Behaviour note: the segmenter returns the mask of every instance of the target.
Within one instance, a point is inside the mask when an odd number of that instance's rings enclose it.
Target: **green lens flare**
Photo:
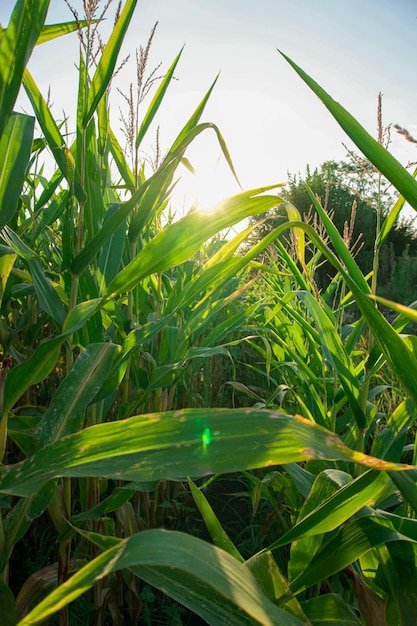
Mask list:
[[[203,432],[202,436],[203,446],[205,448],[211,443],[213,436],[212,438],[212,434],[210,428],[207,427]]]

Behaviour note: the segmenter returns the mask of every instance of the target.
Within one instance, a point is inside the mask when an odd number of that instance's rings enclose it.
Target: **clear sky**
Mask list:
[[[340,160],[347,154],[342,144],[347,138],[327,111],[275,49],[281,49],[349,110],[375,136],[377,94],[382,91],[384,124],[398,123],[417,135],[417,97],[415,63],[416,53],[417,0],[139,0],[121,56],[131,53],[132,59],[117,77],[113,90],[113,128],[118,133],[120,126],[118,108],[122,103],[115,87],[124,89],[135,79],[134,54],[137,47],[145,44],[154,23],[159,23],[151,54],[150,68],[162,61],[161,71],[166,70],[184,43],[185,48],[172,85],[158,118],[162,150],[167,149],[219,71],[220,76],[203,119],[219,126],[228,146],[243,187],[247,189],[285,181],[288,173],[304,172],[307,164],[313,167],[328,159]],[[62,107],[73,119],[76,96],[76,72],[74,66],[78,56],[78,42],[75,34],[38,47],[28,65],[45,96],[50,84],[54,114],[62,118]],[[188,187],[187,200],[195,195],[205,205],[238,190],[222,160],[213,133],[198,139],[188,154],[199,175],[197,182],[184,170],[182,193]],[[404,164],[410,159],[417,160],[416,147],[393,132],[391,150]],[[72,19],[64,0],[52,0],[47,22],[52,23]],[[0,0],[0,23],[7,24],[14,0]],[[80,0],[71,2],[82,15]],[[148,140],[151,153],[154,134],[151,130]],[[111,27],[111,19],[102,32]]]

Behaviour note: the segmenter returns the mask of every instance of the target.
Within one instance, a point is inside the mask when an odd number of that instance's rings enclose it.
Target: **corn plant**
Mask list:
[[[308,224],[301,222],[294,207],[289,208],[289,223],[275,230],[276,237],[292,228],[293,255],[279,242],[265,271],[262,325],[256,329],[264,339],[251,344],[267,366],[262,373],[258,366],[257,406],[276,407],[299,412],[311,422],[332,431],[349,447],[370,453],[379,458],[415,463],[414,423],[415,423],[415,336],[404,334],[410,321],[417,320],[414,306],[406,307],[375,296],[375,281],[362,275],[347,245],[316,197],[311,193],[311,200],[321,218],[326,240]],[[415,524],[416,504],[415,469],[402,474],[365,472],[359,466],[327,460],[314,455],[303,467],[291,464],[262,478],[253,477],[253,502],[259,502],[260,493],[274,501],[276,489],[287,490],[287,503],[292,506],[290,527],[282,530],[282,535],[246,562],[261,575],[272,599],[304,619],[315,623],[321,613],[335,623],[412,624],[414,620]],[[407,198],[414,207],[416,186],[412,176],[338,104],[291,60],[287,60],[322,100],[359,148],[404,195],[398,199],[376,241],[378,250]],[[191,483],[194,496],[214,541],[242,561],[239,551],[225,533],[201,490]],[[338,272],[328,293],[318,294],[312,269],[320,256],[327,258]],[[354,323],[343,325],[339,314],[354,301],[362,314]],[[396,311],[398,316],[391,326],[375,306],[375,300]],[[401,386],[388,405],[385,410],[378,397],[400,380]],[[316,246],[317,252],[308,264],[304,258],[306,238]],[[328,299],[337,282],[345,284],[340,302]],[[365,499],[369,483],[372,500],[355,508],[356,494]],[[345,519],[343,512],[345,505],[351,510]],[[239,390],[255,393],[241,385]],[[277,563],[286,564],[279,570]]]
[[[407,593],[398,596],[379,562],[395,567],[414,558],[415,458],[407,465],[402,453],[404,434],[414,418],[415,386],[413,340],[403,338],[383,319],[369,296],[370,288],[323,211],[321,216],[337,254],[332,253],[310,227],[292,219],[298,215],[291,209],[286,227],[293,229],[302,271],[304,231],[339,271],[374,335],[377,344],[369,356],[372,368],[357,368],[351,354],[332,327],[333,317],[307,285],[292,312],[286,303],[281,308],[299,344],[307,338],[315,360],[303,371],[311,388],[316,384],[316,368],[324,365],[337,373],[340,409],[348,404],[352,415],[345,432],[335,427],[338,416],[320,399],[322,381],[316,386],[315,409],[304,400],[299,416],[275,408],[210,408],[182,393],[195,373],[189,363],[206,369],[208,356],[229,356],[232,343],[249,338],[232,333],[247,325],[257,309],[255,303],[244,312],[238,307],[255,282],[244,275],[245,268],[260,270],[255,258],[280,232],[275,232],[242,256],[236,251],[251,228],[227,242],[206,244],[214,235],[249,216],[268,211],[280,201],[270,187],[246,191],[225,200],[211,214],[195,210],[175,221],[164,219],[177,171],[190,144],[203,132],[214,131],[228,163],[235,172],[223,136],[214,124],[200,121],[215,83],[210,87],[168,151],[151,173],[135,161],[131,168],[109,120],[109,89],[122,43],[137,1],[125,1],[109,40],[90,61],[91,45],[80,46],[76,128],[73,143],[68,142],[26,65],[34,45],[85,27],[87,43],[96,23],[91,18],[58,25],[44,25],[49,1],[18,0],[0,41],[0,103],[1,341],[2,345],[0,447],[1,451],[0,600],[6,625],[43,623],[58,611],[60,624],[69,624],[68,605],[90,590],[97,623],[104,623],[106,610],[115,623],[122,623],[123,584],[127,594],[129,621],[137,623],[141,605],[138,580],[152,585],[212,624],[317,624],[324,610],[336,622],[359,623],[347,602],[334,592],[304,600],[302,593],[345,568],[357,588],[374,587],[379,598],[388,598],[386,617],[389,623],[407,623]],[[284,467],[305,500],[292,528],[246,562],[216,521],[194,481],[210,476],[273,466]],[[373,370],[383,358],[394,370],[408,395],[390,417],[370,451],[363,444],[369,416],[359,402],[361,378]],[[152,515],[167,481],[181,487],[187,481],[214,539],[213,544],[179,531],[153,527]],[[50,518],[58,545],[56,562],[32,574],[18,590],[12,589],[16,552],[30,529]],[[377,148],[354,120],[336,110],[354,128],[350,132],[368,156],[412,205],[417,196],[415,183],[382,148]],[[181,55],[180,51],[157,87],[135,131],[134,146],[137,151],[164,101]],[[41,136],[35,137],[35,118],[12,112],[21,84],[29,97]],[[272,552],[291,544],[290,573],[279,569]],[[403,512],[386,511],[377,504],[399,492],[405,504]],[[52,154],[57,170],[48,179],[39,163],[45,150]],[[329,464],[316,475],[302,466],[313,459]],[[302,274],[288,258],[288,270],[301,282]],[[274,324],[278,310],[264,324]],[[359,607],[365,617],[367,604]]]

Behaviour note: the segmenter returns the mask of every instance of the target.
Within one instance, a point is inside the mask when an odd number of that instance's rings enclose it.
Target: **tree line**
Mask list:
[[[308,187],[316,195],[331,217],[333,222],[346,241],[360,268],[365,275],[372,271],[372,266],[377,228],[377,214],[379,209],[382,217],[381,226],[386,218],[396,200],[396,196],[387,182],[363,159],[350,157],[345,162],[326,161],[312,171],[308,165],[304,176],[289,174],[288,186],[280,195],[298,210],[303,220],[320,230],[320,224],[309,194]],[[417,298],[417,235],[413,217],[400,216],[380,250],[378,278],[378,293],[408,304]],[[252,223],[258,222],[252,236],[252,240],[259,240],[272,230],[288,219],[285,205],[281,204],[266,214],[252,218]],[[324,260],[317,266],[315,279],[320,289],[326,289],[335,271],[330,264]],[[283,241],[289,243],[284,234]]]

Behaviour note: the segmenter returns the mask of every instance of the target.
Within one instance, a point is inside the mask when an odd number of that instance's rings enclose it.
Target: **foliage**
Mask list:
[[[128,127],[134,130],[130,166],[109,122],[109,89],[122,43],[137,2],[126,0],[108,42],[93,50],[96,25],[89,20],[44,27],[48,1],[37,14],[31,0],[18,0],[9,25],[1,34],[1,52],[15,63],[1,67],[0,119],[7,121],[0,130],[1,310],[0,340],[2,345],[0,446],[1,451],[0,600],[7,626],[50,622],[58,612],[59,624],[77,623],[77,610],[97,624],[137,624],[188,619],[179,604],[210,624],[360,624],[413,624],[414,616],[416,538],[416,454],[413,437],[417,398],[415,338],[403,333],[416,316],[414,309],[383,301],[399,314],[391,326],[379,311],[373,281],[370,287],[347,244],[311,189],[308,194],[322,225],[320,233],[304,221],[296,207],[286,204],[287,220],[241,254],[237,251],[254,230],[252,225],[229,241],[218,233],[243,219],[266,212],[284,201],[272,193],[278,186],[246,191],[223,201],[212,214],[194,210],[174,221],[170,205],[174,182],[189,145],[204,131],[213,129],[232,172],[233,165],[221,132],[214,124],[200,121],[214,85],[210,87],[166,154],[148,167],[137,151],[166,99],[181,51],[160,81],[148,82],[154,90],[144,114],[129,118]],[[85,27],[80,47],[77,117],[73,143],[68,143],[26,66],[34,45]],[[413,177],[339,105],[288,58],[365,155],[416,209],[417,185]],[[29,96],[41,135],[36,137],[33,117],[12,113],[20,81]],[[334,279],[321,295],[315,281],[316,265],[324,259],[334,267]],[[27,571],[19,572],[31,544],[50,545],[57,545]],[[392,229],[401,203],[398,199],[376,236],[377,251]],[[48,179],[40,162],[49,150],[57,169]],[[226,502],[242,518],[238,525],[222,519]],[[156,618],[152,608],[160,591],[164,610]],[[292,255],[280,241],[281,235],[292,233]],[[357,321],[347,319],[353,301],[362,315]],[[271,261],[262,265],[257,259],[269,246]],[[392,374],[399,383],[391,394]]]
[[[280,196],[297,208],[303,220],[320,230],[320,220],[311,200],[308,188],[319,198],[323,206],[330,215],[334,224],[347,243],[359,267],[365,275],[372,271],[377,230],[377,205],[381,204],[382,216],[382,225],[396,199],[390,192],[390,187],[386,183],[378,196],[379,182],[368,175],[365,158],[358,164],[352,156],[346,161],[337,162],[327,161],[312,172],[308,166],[304,176],[290,175],[287,187]],[[397,264],[406,248],[411,258],[417,254],[417,240],[412,219],[403,218],[395,222],[380,250],[378,284],[380,288],[389,288],[397,271]],[[263,217],[268,219],[259,224],[252,237],[252,241],[260,238],[287,220],[287,213],[284,206],[279,205]],[[317,264],[316,279],[319,286],[325,289],[336,272],[331,264],[323,259],[322,263]],[[260,218],[251,218],[253,224]],[[412,297],[405,302],[412,302]]]

